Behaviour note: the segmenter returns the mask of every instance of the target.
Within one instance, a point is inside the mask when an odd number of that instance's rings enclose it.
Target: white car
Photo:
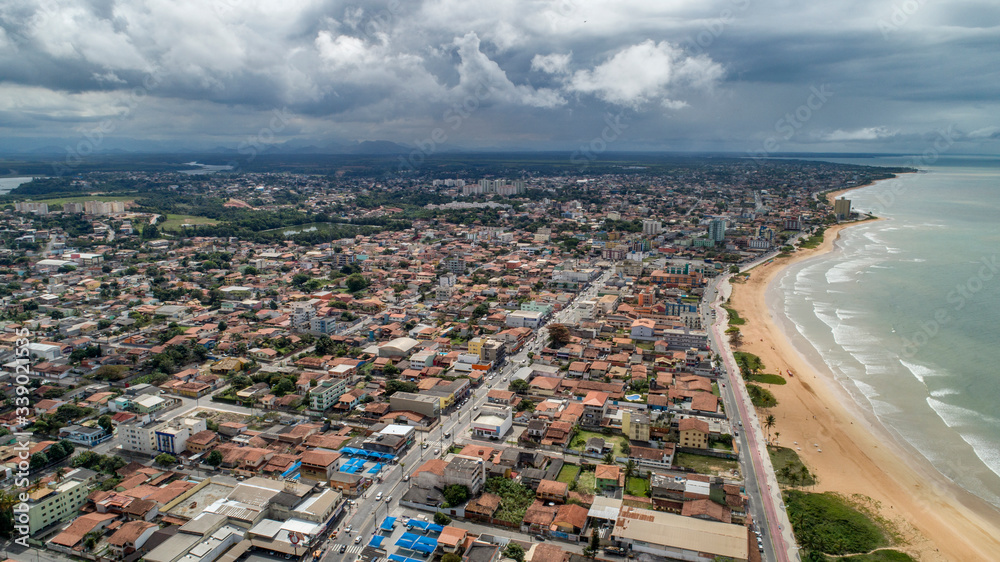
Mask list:
[[[378,492],[375,499],[376,502],[381,501],[383,494],[382,492]]]

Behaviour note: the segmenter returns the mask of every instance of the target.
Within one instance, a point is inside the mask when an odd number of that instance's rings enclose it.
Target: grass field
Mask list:
[[[799,457],[796,451],[790,448],[782,447],[769,446],[768,450],[776,475],[778,482],[783,485],[790,485],[811,486],[816,484],[816,480],[813,474],[807,470],[803,473],[804,466]],[[783,470],[787,466],[789,470]]]
[[[586,441],[593,437],[599,437],[608,442],[614,443],[613,454],[615,457],[624,456],[621,451],[621,444],[625,437],[620,435],[616,436],[610,436],[600,433],[580,430],[573,439],[570,448],[581,451],[585,450],[586,445]]]
[[[750,381],[764,384],[785,385],[787,382],[782,376],[774,374],[761,374],[757,375],[752,375],[747,379]]]
[[[557,481],[568,484],[576,480],[580,470],[579,466],[571,464],[564,464],[557,478]]]
[[[649,490],[649,480],[641,478],[632,477],[628,479],[625,492],[627,494],[639,497],[647,497]]]
[[[729,317],[728,324],[732,326],[735,325],[743,325],[747,322],[745,319],[739,316],[738,312],[728,306],[723,305],[722,308],[727,311]]]
[[[132,201],[137,197],[134,195],[122,195],[118,196],[100,195],[93,195],[89,196],[81,196],[67,197],[48,199],[29,199],[34,202],[45,203],[52,205],[57,204],[61,205],[68,202],[103,201]],[[26,198],[25,200],[30,200]]]
[[[166,220],[157,223],[161,229],[172,230],[179,230],[183,224],[208,225],[218,224],[217,220],[204,217],[185,215],[168,214]]]
[[[591,494],[595,493],[596,487],[596,482],[595,473],[592,471],[582,471],[579,476],[577,482],[577,491],[586,494]]]
[[[701,455],[696,455],[688,453],[677,453],[673,464],[693,470],[698,473],[709,475],[723,475],[730,476],[733,469],[738,470],[738,461]]]

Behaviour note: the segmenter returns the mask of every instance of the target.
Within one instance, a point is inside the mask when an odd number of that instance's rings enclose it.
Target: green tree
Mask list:
[[[593,529],[592,534],[590,540],[590,549],[595,552],[599,549],[600,545],[600,538],[597,529]]]
[[[303,285],[311,279],[309,275],[302,273],[296,273],[292,278],[292,285],[299,287]]]
[[[525,554],[523,547],[519,544],[515,542],[509,542],[503,553],[504,556],[515,560],[518,562],[524,562]]]
[[[107,415],[102,415],[98,420],[98,425],[103,428],[106,434],[112,434],[113,426],[111,417]]]
[[[206,458],[205,463],[211,466],[217,467],[221,464],[223,460],[223,456],[221,452],[217,450],[212,450]]]
[[[294,392],[296,388],[295,383],[289,379],[283,377],[279,382],[272,387],[271,391],[276,396],[280,397],[290,393]]]
[[[228,328],[228,324],[223,320],[219,322],[217,327],[219,332],[223,332],[224,331]]]
[[[776,417],[772,414],[768,414],[765,419],[764,425],[767,430],[768,435],[766,440],[770,441],[770,435],[771,429],[775,426],[776,422]]]
[[[359,273],[354,273],[347,277],[346,284],[349,291],[353,292],[357,292],[362,290],[368,286],[369,281]]]
[[[462,557],[457,554],[453,553],[446,553],[441,557],[441,562],[462,562]]]
[[[447,525],[451,523],[451,518],[445,514],[440,512],[435,512],[433,519],[435,524],[442,525]]]
[[[444,488],[443,493],[444,498],[450,508],[461,505],[467,501],[470,495],[469,490],[465,485],[457,484],[453,484]]]
[[[530,388],[530,384],[526,381],[522,379],[515,379],[508,384],[508,390],[519,394],[523,394],[527,392]]]
[[[155,457],[154,463],[161,466],[168,466],[176,463],[177,459],[172,455],[165,453],[163,453]]]
[[[603,460],[604,463],[609,465],[614,463],[614,457],[613,452],[609,451],[604,455]]]
[[[49,461],[47,454],[43,452],[39,452],[31,455],[30,462],[29,466],[31,470],[37,469],[47,465]]]
[[[563,324],[552,324],[549,328],[549,338],[553,347],[558,349],[569,343],[571,337],[569,328]]]

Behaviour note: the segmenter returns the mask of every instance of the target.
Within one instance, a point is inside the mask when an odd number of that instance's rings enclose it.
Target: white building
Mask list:
[[[512,426],[512,413],[511,408],[502,406],[494,406],[484,405],[472,423],[472,429],[475,436],[482,437],[491,437],[499,439],[506,435],[510,430]]]
[[[533,329],[537,329],[541,324],[545,316],[544,312],[534,311],[513,311],[506,318],[506,327],[515,328],[525,327]]]
[[[206,421],[202,418],[190,418],[176,419],[163,422],[152,420],[145,422],[138,418],[129,422],[119,424],[118,429],[119,440],[123,449],[153,456],[163,453],[175,455],[185,452],[187,439],[194,434],[207,429]]]

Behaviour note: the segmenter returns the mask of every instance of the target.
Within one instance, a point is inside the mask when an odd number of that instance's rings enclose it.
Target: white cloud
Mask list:
[[[547,55],[535,55],[532,60],[531,65],[531,69],[535,71],[539,71],[550,74],[565,74],[569,71],[568,67],[571,59],[571,54],[561,54],[556,53]]]
[[[821,140],[828,141],[861,141],[885,139],[897,135],[898,131],[893,131],[886,127],[869,127],[858,129],[845,131],[839,129],[832,132],[821,135]]]
[[[689,57],[682,51],[666,42],[657,43],[648,40],[619,51],[592,70],[580,70],[574,73],[568,85],[568,89],[579,93],[592,94],[605,101],[619,105],[637,107],[651,100],[668,98],[672,91],[693,88],[705,90],[711,89],[722,77],[724,73],[722,66],[705,56]]]
[[[474,33],[470,32],[464,36],[455,39],[454,44],[461,60],[457,68],[460,79],[457,89],[464,95],[472,94],[483,98],[481,92],[485,91],[491,100],[497,99],[520,105],[542,108],[550,108],[563,105],[567,102],[557,91],[549,89],[535,89],[528,85],[516,85],[508,77],[503,69],[480,50],[480,38]]]

